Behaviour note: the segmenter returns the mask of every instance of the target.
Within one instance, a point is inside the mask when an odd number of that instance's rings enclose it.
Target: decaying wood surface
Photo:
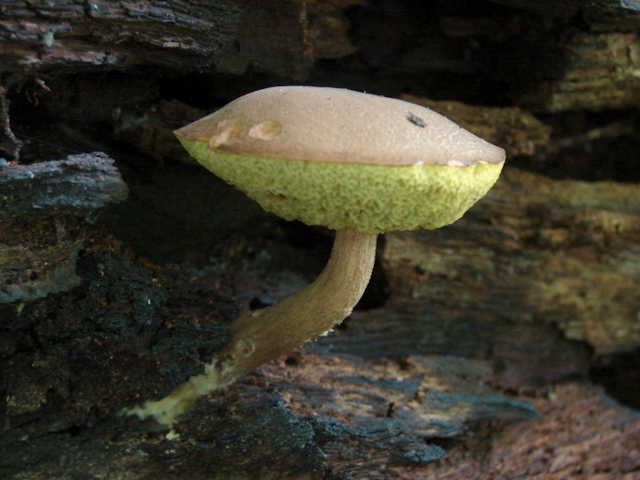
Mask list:
[[[89,472],[97,476],[109,471],[123,479],[208,479],[212,478],[309,479],[387,479],[387,470],[393,467],[417,468],[442,458],[446,453],[438,444],[442,439],[464,436],[472,424],[481,424],[497,418],[505,425],[538,418],[538,414],[528,401],[517,400],[498,394],[480,381],[492,370],[487,362],[456,357],[415,356],[402,361],[368,360],[348,355],[340,356],[303,352],[289,356],[262,369],[260,375],[253,375],[222,391],[201,399],[193,410],[179,420],[170,436],[154,435],[142,440],[132,429],[138,422],[125,418],[116,419],[120,438],[111,441],[109,449],[97,453],[101,436],[110,433],[105,425],[99,425],[94,439],[84,444],[69,438],[57,445],[48,445],[50,460],[34,461],[34,468],[16,478],[35,479],[45,471],[55,472],[63,478],[73,478],[74,472]],[[19,455],[26,448],[18,441],[4,445],[6,455],[1,465],[7,473],[12,463],[20,465]],[[48,436],[34,432],[28,448],[34,451],[48,443]],[[23,429],[13,427],[11,437]],[[59,458],[65,455],[62,466]]]
[[[80,280],[75,271],[75,263],[83,242],[89,221],[93,221],[107,203],[125,201],[127,194],[127,188],[112,159],[100,152],[91,154],[73,155],[64,160],[25,165],[8,164],[0,167],[0,264],[0,302],[29,301],[79,285]]]
[[[300,81],[309,76],[315,60],[345,58],[358,52],[373,67],[396,72],[398,81],[414,83],[411,77],[434,73],[464,72],[478,82],[479,94],[487,91],[482,83],[491,78],[507,85],[503,92],[516,102],[539,110],[556,111],[581,108],[596,110],[636,105],[640,97],[638,75],[640,42],[633,26],[638,16],[638,5],[617,0],[558,2],[495,1],[509,8],[492,8],[489,2],[474,15],[464,11],[444,11],[440,17],[428,14],[428,10],[388,5],[370,6],[358,0],[300,2],[293,0],[224,0],[202,3],[181,0],[121,2],[98,0],[85,4],[55,0],[51,1],[9,2],[2,6],[0,63],[7,83],[14,85],[67,72],[128,70],[133,73],[146,68],[161,68],[185,73],[202,71],[241,74],[250,69]],[[378,79],[367,76],[365,82],[399,91],[390,85],[386,72]],[[587,21],[591,29],[570,29],[577,21]],[[442,86],[428,80],[428,87],[442,95]],[[450,84],[449,91],[464,92]],[[441,53],[435,47],[447,42]]]
[[[604,108],[621,107],[637,105],[640,98],[640,82],[638,78],[640,67],[640,36],[634,32],[595,32],[581,33],[571,36],[558,45],[565,59],[563,71],[558,73],[557,78],[550,78],[536,87],[534,91],[523,95],[518,101],[536,108],[551,111],[573,110],[584,108],[598,110]]]
[[[319,344],[335,353],[349,353],[366,357],[403,357],[416,354],[453,354],[465,357],[485,359],[491,362],[494,370],[484,380],[498,387],[518,391],[532,391],[559,382],[586,378],[589,366],[589,351],[583,344],[569,341],[554,327],[522,322],[515,324],[512,318],[498,316],[491,312],[491,304],[481,304],[472,301],[470,291],[459,291],[450,295],[449,306],[437,299],[430,300],[423,298],[388,302],[384,308],[354,313],[335,334],[318,340]],[[452,298],[456,296],[467,298],[466,309]],[[481,312],[481,305],[487,310]]]
[[[70,480],[89,474],[94,476],[109,475],[119,479],[206,480],[213,478],[370,480],[435,478],[440,480],[501,479],[561,480],[566,479],[633,480],[640,470],[640,416],[610,400],[599,388],[579,383],[562,384],[523,401],[497,394],[481,382],[493,370],[486,361],[447,356],[411,356],[399,361],[385,359],[367,360],[353,355],[329,356],[316,349],[287,356],[220,392],[201,399],[192,411],[178,421],[171,435],[148,433],[145,439],[136,432],[137,423],[124,417],[95,425],[91,435],[64,436],[54,442],[51,433],[31,432],[28,442],[20,441],[3,445],[2,472],[30,461],[31,467],[15,477],[24,480],[41,480],[44,474]]]
[[[290,0],[271,2],[225,0],[206,2],[173,1],[168,3],[156,1],[117,2],[108,0],[93,0],[85,4],[61,1],[10,2],[3,6],[0,36],[3,46],[0,62],[6,70],[18,73],[71,72],[87,68],[122,69],[152,66],[192,70],[215,67],[223,72],[242,73],[250,66],[258,66],[279,75],[296,77],[307,70],[311,57],[305,53],[305,26],[302,20],[303,4]]]
[[[232,386],[225,397],[218,395],[203,399],[193,412],[177,425],[176,432],[185,439],[194,437],[211,449],[210,469],[233,476],[258,478],[254,472],[260,472],[259,478],[357,478],[384,479],[391,465],[421,466],[441,458],[445,452],[431,439],[457,436],[468,429],[469,422],[498,418],[514,421],[536,418],[537,414],[527,402],[511,400],[467,379],[480,380],[487,372],[488,366],[485,362],[442,357],[415,357],[406,362],[382,360],[368,361],[352,356],[328,357],[318,353],[304,353],[290,356],[261,370],[264,376],[252,378],[256,385]],[[250,454],[244,452],[230,453],[238,460],[229,462],[219,458],[220,444],[246,432],[256,436],[256,429],[247,424],[261,425],[260,436],[264,438],[264,448]],[[176,462],[167,462],[179,471],[192,472],[187,461],[176,458]],[[278,420],[285,412],[292,426],[284,431]],[[181,441],[175,448],[186,449],[187,459],[196,453]],[[229,407],[236,418],[229,418]],[[277,439],[265,440],[273,435]]]
[[[640,417],[637,412],[620,406],[604,395],[600,389],[585,385],[567,384],[553,389],[546,397],[532,400],[542,417],[535,421],[509,425],[499,433],[489,432],[487,437],[479,430],[476,437],[463,444],[454,447],[442,461],[414,471],[400,468],[386,478],[395,480],[431,479],[438,480],[459,480],[463,479],[494,480],[529,479],[534,480],[634,480],[638,478],[640,469]]]
[[[439,231],[426,231],[394,233],[387,236],[382,258],[393,295],[425,300],[432,309],[454,310],[457,315],[503,319],[516,323],[558,325],[569,339],[585,341],[601,354],[634,349],[640,345],[639,300],[636,287],[640,282],[640,258],[637,246],[640,241],[640,189],[637,185],[606,182],[557,181],[515,169],[507,169],[491,192],[460,221]]]

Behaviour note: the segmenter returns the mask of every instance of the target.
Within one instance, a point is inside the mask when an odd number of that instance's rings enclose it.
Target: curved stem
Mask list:
[[[170,425],[174,418],[185,410],[200,396],[226,386],[242,375],[267,362],[292,351],[307,342],[327,333],[351,313],[352,309],[361,297],[369,281],[375,260],[376,234],[363,233],[352,229],[337,230],[331,255],[327,265],[321,274],[309,287],[277,304],[260,310],[246,313],[237,318],[229,327],[231,337],[226,347],[206,366],[204,374],[193,377],[164,399],[139,406],[124,412],[144,418],[154,416],[161,423]]]

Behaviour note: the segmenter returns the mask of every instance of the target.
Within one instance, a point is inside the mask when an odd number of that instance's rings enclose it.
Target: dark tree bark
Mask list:
[[[127,194],[127,188],[114,164],[112,159],[100,153],[73,156],[61,161],[54,161],[28,165],[7,165],[0,167],[0,189],[2,196],[0,203],[0,303],[8,303],[16,301],[29,301],[76,286],[80,280],[75,272],[75,265],[88,225],[107,203],[125,201]]]
[[[169,3],[156,1],[121,2],[110,0],[98,0],[84,4],[55,0],[57,1],[11,2],[3,7],[3,20],[0,24],[0,40],[4,46],[0,60],[4,70],[21,74],[76,72],[86,69],[126,69],[147,68],[151,66],[187,70],[210,69],[239,74],[249,67],[255,67],[287,77],[303,75],[310,63],[310,57],[305,51],[304,5],[292,0],[264,1],[223,0],[202,2],[173,1]]]

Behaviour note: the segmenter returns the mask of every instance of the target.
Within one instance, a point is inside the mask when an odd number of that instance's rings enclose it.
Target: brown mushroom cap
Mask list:
[[[406,166],[422,163],[459,166],[484,162],[494,164],[502,163],[505,158],[504,150],[489,143],[467,131],[445,117],[427,108],[400,100],[343,89],[319,87],[289,86],[263,89],[241,97],[214,113],[177,131],[177,135],[191,141],[206,141],[211,149],[219,152],[327,162]]]
[[[352,228],[368,233],[440,227],[453,222],[485,194],[498,178],[505,159],[505,151],[479,138],[432,110],[403,101],[341,89],[314,87],[274,87],[248,94],[232,102],[220,110],[175,132],[189,153],[212,172],[245,192],[265,209],[289,220],[297,219],[311,225],[323,225],[333,229]]]

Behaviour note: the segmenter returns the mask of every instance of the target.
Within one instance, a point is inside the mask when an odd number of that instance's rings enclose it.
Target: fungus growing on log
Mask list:
[[[152,416],[167,425],[199,396],[229,384],[243,374],[328,332],[350,314],[366,288],[374,265],[377,234],[390,231],[439,228],[458,219],[491,188],[500,174],[505,158],[504,150],[481,139],[432,110],[400,100],[335,88],[291,86],[267,88],[241,97],[214,113],[176,131],[176,135],[191,156],[216,175],[243,191],[266,210],[289,220],[299,220],[310,225],[323,225],[337,231],[328,265],[317,279],[303,291],[275,305],[241,315],[229,326],[230,342],[206,367],[204,375],[195,376],[163,400],[148,403],[127,411],[142,417]]]

